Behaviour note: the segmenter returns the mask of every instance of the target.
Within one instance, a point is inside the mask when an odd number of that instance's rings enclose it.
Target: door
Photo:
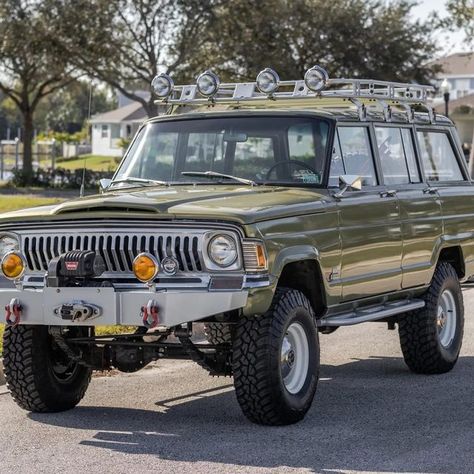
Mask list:
[[[452,129],[448,128],[439,128],[419,127],[417,131],[417,140],[419,145],[421,161],[423,165],[427,183],[436,190],[440,206],[444,228],[442,238],[439,245],[445,248],[462,244],[463,256],[466,266],[466,276],[470,276],[474,270],[474,191],[472,183],[468,178],[468,171],[461,151],[455,139]]]
[[[335,187],[340,173],[361,176],[363,188],[359,191],[346,191],[338,201],[340,231],[342,254],[340,274],[343,302],[395,291],[401,289],[401,265],[402,243],[398,201],[395,193],[380,185],[380,178],[376,170],[369,125],[340,125],[337,130],[329,184]]]
[[[375,133],[383,180],[385,185],[396,189],[399,202],[403,243],[402,258],[402,288],[408,288],[427,284],[431,278],[433,265],[432,261],[434,249],[441,236],[442,228],[441,207],[436,191],[422,182],[422,177],[415,152],[415,147],[412,127],[384,124],[375,126]]]

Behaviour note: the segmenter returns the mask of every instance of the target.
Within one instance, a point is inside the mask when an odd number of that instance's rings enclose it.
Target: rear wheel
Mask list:
[[[425,295],[425,308],[404,315],[399,321],[399,331],[401,346],[405,361],[410,369],[416,373],[431,374],[445,373],[452,369],[457,362],[462,344],[464,323],[464,310],[462,292],[457,273],[449,263],[442,262],[437,267],[429,289]]]
[[[90,382],[92,370],[83,366],[72,360],[58,347],[49,333],[47,326],[23,326],[7,327],[3,335],[4,353],[4,370],[6,382],[16,403],[25,410],[36,412],[54,412],[67,410],[76,406],[83,397]]]
[[[284,425],[294,423],[302,419],[311,406],[317,386],[319,371],[319,343],[315,317],[311,305],[306,297],[298,290],[279,288],[276,292],[270,309],[265,315],[242,318],[237,325],[233,346],[233,372],[237,399],[245,415],[253,422],[268,425]]]

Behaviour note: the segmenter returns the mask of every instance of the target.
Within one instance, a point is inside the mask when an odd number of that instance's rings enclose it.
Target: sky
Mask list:
[[[465,35],[461,30],[454,32],[445,32],[438,34],[437,38],[440,49],[440,53],[439,56],[452,53],[472,50],[463,42]],[[419,0],[419,4],[413,8],[412,13],[414,17],[422,20],[426,20],[431,11],[435,11],[442,17],[447,14],[445,6],[446,0]]]

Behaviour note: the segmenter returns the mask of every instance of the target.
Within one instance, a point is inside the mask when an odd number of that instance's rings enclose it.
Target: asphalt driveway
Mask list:
[[[474,288],[465,291],[466,318],[465,340],[460,361],[451,373],[439,376],[418,376],[408,372],[401,357],[396,331],[387,331],[385,325],[372,323],[338,330],[334,334],[322,337],[322,372],[316,400],[306,419],[297,425],[274,428],[254,426],[242,416],[234,397],[230,378],[209,378],[204,371],[190,362],[161,361],[159,367],[128,375],[95,378],[85,398],[79,407],[69,412],[49,415],[29,414],[17,408],[7,393],[0,395],[0,472],[112,472],[116,473],[181,472],[205,473],[212,472],[364,472],[471,473],[474,468]]]

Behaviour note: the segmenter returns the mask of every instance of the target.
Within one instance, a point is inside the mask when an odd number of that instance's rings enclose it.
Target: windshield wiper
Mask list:
[[[115,180],[112,181],[109,186],[113,186],[114,184],[123,183],[140,184],[144,186],[153,185],[168,185],[168,182],[164,181],[147,179],[135,177],[126,177],[128,178],[123,178]]]
[[[238,177],[217,172],[211,171],[202,172],[194,171],[186,171],[181,173],[181,175],[186,176],[206,177],[213,178],[222,178],[226,179],[233,180],[240,183],[253,186],[257,186],[256,182],[252,180]]]

